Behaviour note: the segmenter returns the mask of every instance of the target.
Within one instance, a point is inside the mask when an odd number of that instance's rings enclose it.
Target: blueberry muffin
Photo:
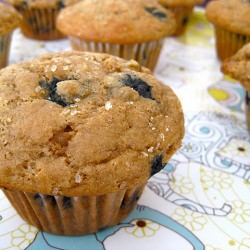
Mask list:
[[[223,61],[225,59],[230,57],[236,53],[240,48],[250,41],[250,0],[214,0],[209,3],[206,7],[206,16],[209,21],[213,24],[215,29],[216,47],[217,54],[219,59]]]
[[[0,187],[24,220],[42,230],[51,233],[69,235],[77,235],[91,233],[103,228],[114,225],[127,216],[136,204],[148,179],[161,170],[181,144],[184,131],[183,113],[179,100],[170,88],[158,82],[148,69],[142,67],[134,60],[129,61],[106,54],[75,51],[44,55],[34,60],[7,67],[0,72],[0,134]]]
[[[245,90],[245,111],[248,129],[250,130],[250,74],[249,76],[250,68],[250,43],[244,45],[236,54],[231,57],[224,60],[221,68],[223,73],[227,74],[239,81],[242,85]]]
[[[23,17],[21,24],[21,30],[24,35],[29,38],[40,40],[55,40],[60,39],[66,37],[56,29],[56,18],[61,9],[67,6],[75,3],[81,0],[4,0],[6,2],[13,5],[20,13]]]
[[[0,68],[1,68],[5,67],[8,63],[9,54],[12,36],[12,32],[20,25],[21,19],[21,15],[13,8],[2,3],[0,3]]]
[[[158,0],[158,2],[168,9],[172,11],[174,13],[176,20],[177,27],[176,30],[175,35],[180,35],[184,32],[191,14],[192,14],[193,10],[195,6],[203,2],[205,0]]]
[[[160,52],[164,37],[169,36],[175,32],[175,20],[173,14],[167,10],[155,1],[151,0],[105,0],[99,1],[85,0],[73,6],[69,6],[60,13],[57,20],[57,28],[69,37],[73,49],[78,50],[109,53],[129,60],[133,59],[137,61],[142,65],[147,67],[153,70],[156,64]]]

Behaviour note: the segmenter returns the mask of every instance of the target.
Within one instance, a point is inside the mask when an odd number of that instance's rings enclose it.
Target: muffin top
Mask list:
[[[175,23],[175,19],[172,13],[167,10],[155,1],[149,0],[85,0],[66,8],[59,14],[57,21],[57,28],[63,33],[69,36],[77,37],[89,41],[119,44],[129,44],[152,41],[161,39],[166,36],[174,33],[176,27]]]
[[[101,194],[131,187],[145,183],[149,177],[161,170],[164,165],[179,147],[184,133],[183,114],[179,100],[170,88],[159,83],[148,69],[140,67],[137,62],[124,60],[110,55],[87,52],[63,52],[54,54],[47,54],[31,61],[9,66],[0,71],[0,187],[44,194],[73,196]]]
[[[229,58],[224,61],[223,61],[221,69],[223,73],[227,74],[236,79],[239,80],[242,85],[249,91],[250,91],[250,73],[249,75],[250,69],[250,43],[243,47],[234,55],[230,58]]]
[[[170,7],[181,7],[196,6],[194,5],[199,4],[205,1],[203,0],[158,0],[159,3],[165,6]]]
[[[22,6],[32,8],[56,8],[63,8],[66,6],[79,2],[81,0],[3,0],[15,6]]]
[[[3,35],[8,33],[18,27],[21,21],[21,15],[12,7],[2,3],[0,3],[0,35]]]
[[[206,16],[209,21],[215,25],[223,29],[240,34],[245,35],[250,35],[250,0],[214,0],[209,2],[206,8]]]

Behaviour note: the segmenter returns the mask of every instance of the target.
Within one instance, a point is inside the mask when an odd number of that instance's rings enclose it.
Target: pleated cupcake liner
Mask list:
[[[113,226],[122,221],[133,209],[136,205],[139,198],[144,188],[145,184],[129,189],[123,190],[114,193],[110,193],[96,196],[76,196],[72,197],[47,195],[36,193],[32,193],[3,189],[5,195],[21,217],[28,223],[43,231],[54,234],[63,235],[83,235],[96,232],[101,229]]]
[[[216,49],[218,57],[221,61],[232,56],[241,48],[246,44],[250,42],[250,36],[239,34],[225,30],[219,27],[215,27],[216,47]]]
[[[249,132],[250,130],[250,92],[247,90],[245,90],[245,113],[247,125]]]
[[[39,40],[56,40],[66,37],[61,32],[56,29],[56,22],[57,16],[59,13],[60,9],[49,8],[43,9],[39,9],[31,8],[20,6],[15,6],[18,11],[22,14],[23,18],[23,20],[20,27],[22,32],[26,37]]]
[[[128,60],[132,59],[136,60],[139,64],[148,68],[153,71],[157,63],[159,56],[163,43],[163,39],[155,41],[140,43],[126,45],[122,44],[116,44],[97,42],[90,42],[74,37],[70,36],[69,38],[71,43],[72,49],[82,51],[87,51],[111,54]]]
[[[9,33],[1,36],[0,37],[0,69],[8,65],[9,55],[11,42],[12,36],[12,32]]]

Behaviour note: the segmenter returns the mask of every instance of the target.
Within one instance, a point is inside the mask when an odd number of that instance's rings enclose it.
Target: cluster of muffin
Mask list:
[[[73,49],[78,50],[109,53],[127,59],[135,59],[142,65],[154,70],[161,47],[163,39],[168,36],[179,35],[184,31],[189,17],[193,10],[194,6],[205,1],[202,0],[148,0],[143,3],[139,1],[108,1],[104,0],[100,1],[62,0],[5,0],[5,2],[10,4],[18,11],[15,11],[4,4],[0,4],[0,11],[6,15],[0,15],[0,23],[1,47],[9,47],[9,38],[5,38],[19,25],[24,35],[30,38],[41,40],[54,40],[69,37]],[[233,55],[244,45],[250,42],[250,8],[248,0],[216,0],[210,2],[206,8],[206,17],[215,26],[216,49],[219,60],[223,60]],[[1,61],[2,65],[6,65],[6,59]],[[1,49],[1,51],[8,51],[8,49]]]
[[[175,35],[179,35],[184,31],[190,15],[195,5],[200,3],[204,0],[147,0],[143,2],[139,0],[133,1],[118,1],[95,0],[91,1],[71,0],[3,0],[7,3],[13,6],[17,11],[14,16],[12,12],[12,20],[15,20],[15,24],[10,28],[9,33],[20,24],[21,31],[26,37],[39,40],[54,40],[69,37],[73,49],[78,50],[109,53],[127,59],[134,59],[144,66],[154,70],[161,48],[163,39],[167,36]],[[0,4],[0,12],[5,11],[7,7]],[[22,21],[20,18],[21,13]],[[6,25],[4,21],[2,23]]]

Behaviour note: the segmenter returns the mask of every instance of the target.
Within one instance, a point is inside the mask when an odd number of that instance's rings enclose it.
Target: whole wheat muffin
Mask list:
[[[0,186],[22,217],[31,224],[45,231],[60,234],[74,235],[94,232],[102,228],[116,224],[133,209],[148,179],[160,170],[180,146],[184,131],[182,108],[178,99],[170,88],[159,83],[149,70],[141,67],[134,61],[128,61],[106,54],[97,54],[89,52],[63,52],[41,56],[34,60],[7,67],[0,72],[0,132]]]
[[[250,41],[250,0],[215,0],[208,3],[206,7],[206,16],[209,21],[213,24],[215,28],[216,46],[217,55],[220,60],[223,60],[233,55],[243,46]]]
[[[40,40],[55,40],[60,39],[66,37],[56,29],[56,19],[59,12],[65,7],[80,1],[81,0],[3,0],[6,2],[13,5],[20,13],[23,17],[21,24],[21,30],[24,35],[29,38]]]
[[[20,25],[21,20],[21,16],[15,9],[10,6],[5,5],[7,4],[0,3],[0,68],[5,67],[8,63],[9,54],[12,36],[12,32]]]
[[[201,3],[205,0],[158,0],[158,2],[168,9],[172,11],[174,13],[176,20],[177,27],[175,33],[175,35],[179,35],[183,33],[184,32],[190,16],[192,13],[195,6],[196,5]]]
[[[70,6],[61,11],[57,20],[57,27],[60,31],[68,36],[71,42],[73,49],[96,52],[102,52],[109,53],[127,59],[135,59],[142,65],[147,67],[153,70],[155,66],[161,49],[162,43],[164,38],[173,34],[175,30],[175,19],[172,13],[168,11],[154,0],[104,0],[100,1],[96,0],[86,0],[80,2],[73,6]]]
[[[229,58],[223,61],[221,69],[225,73],[240,81],[242,83],[243,87],[250,91],[250,73],[249,75],[250,69],[250,43],[249,43],[245,45],[236,53],[236,54]]]
[[[245,111],[248,129],[250,130],[250,73],[249,75],[250,69],[250,43],[247,43],[249,44],[243,46],[236,54],[231,57],[224,60],[221,67],[222,72],[229,75],[239,81],[242,85],[245,90]]]

